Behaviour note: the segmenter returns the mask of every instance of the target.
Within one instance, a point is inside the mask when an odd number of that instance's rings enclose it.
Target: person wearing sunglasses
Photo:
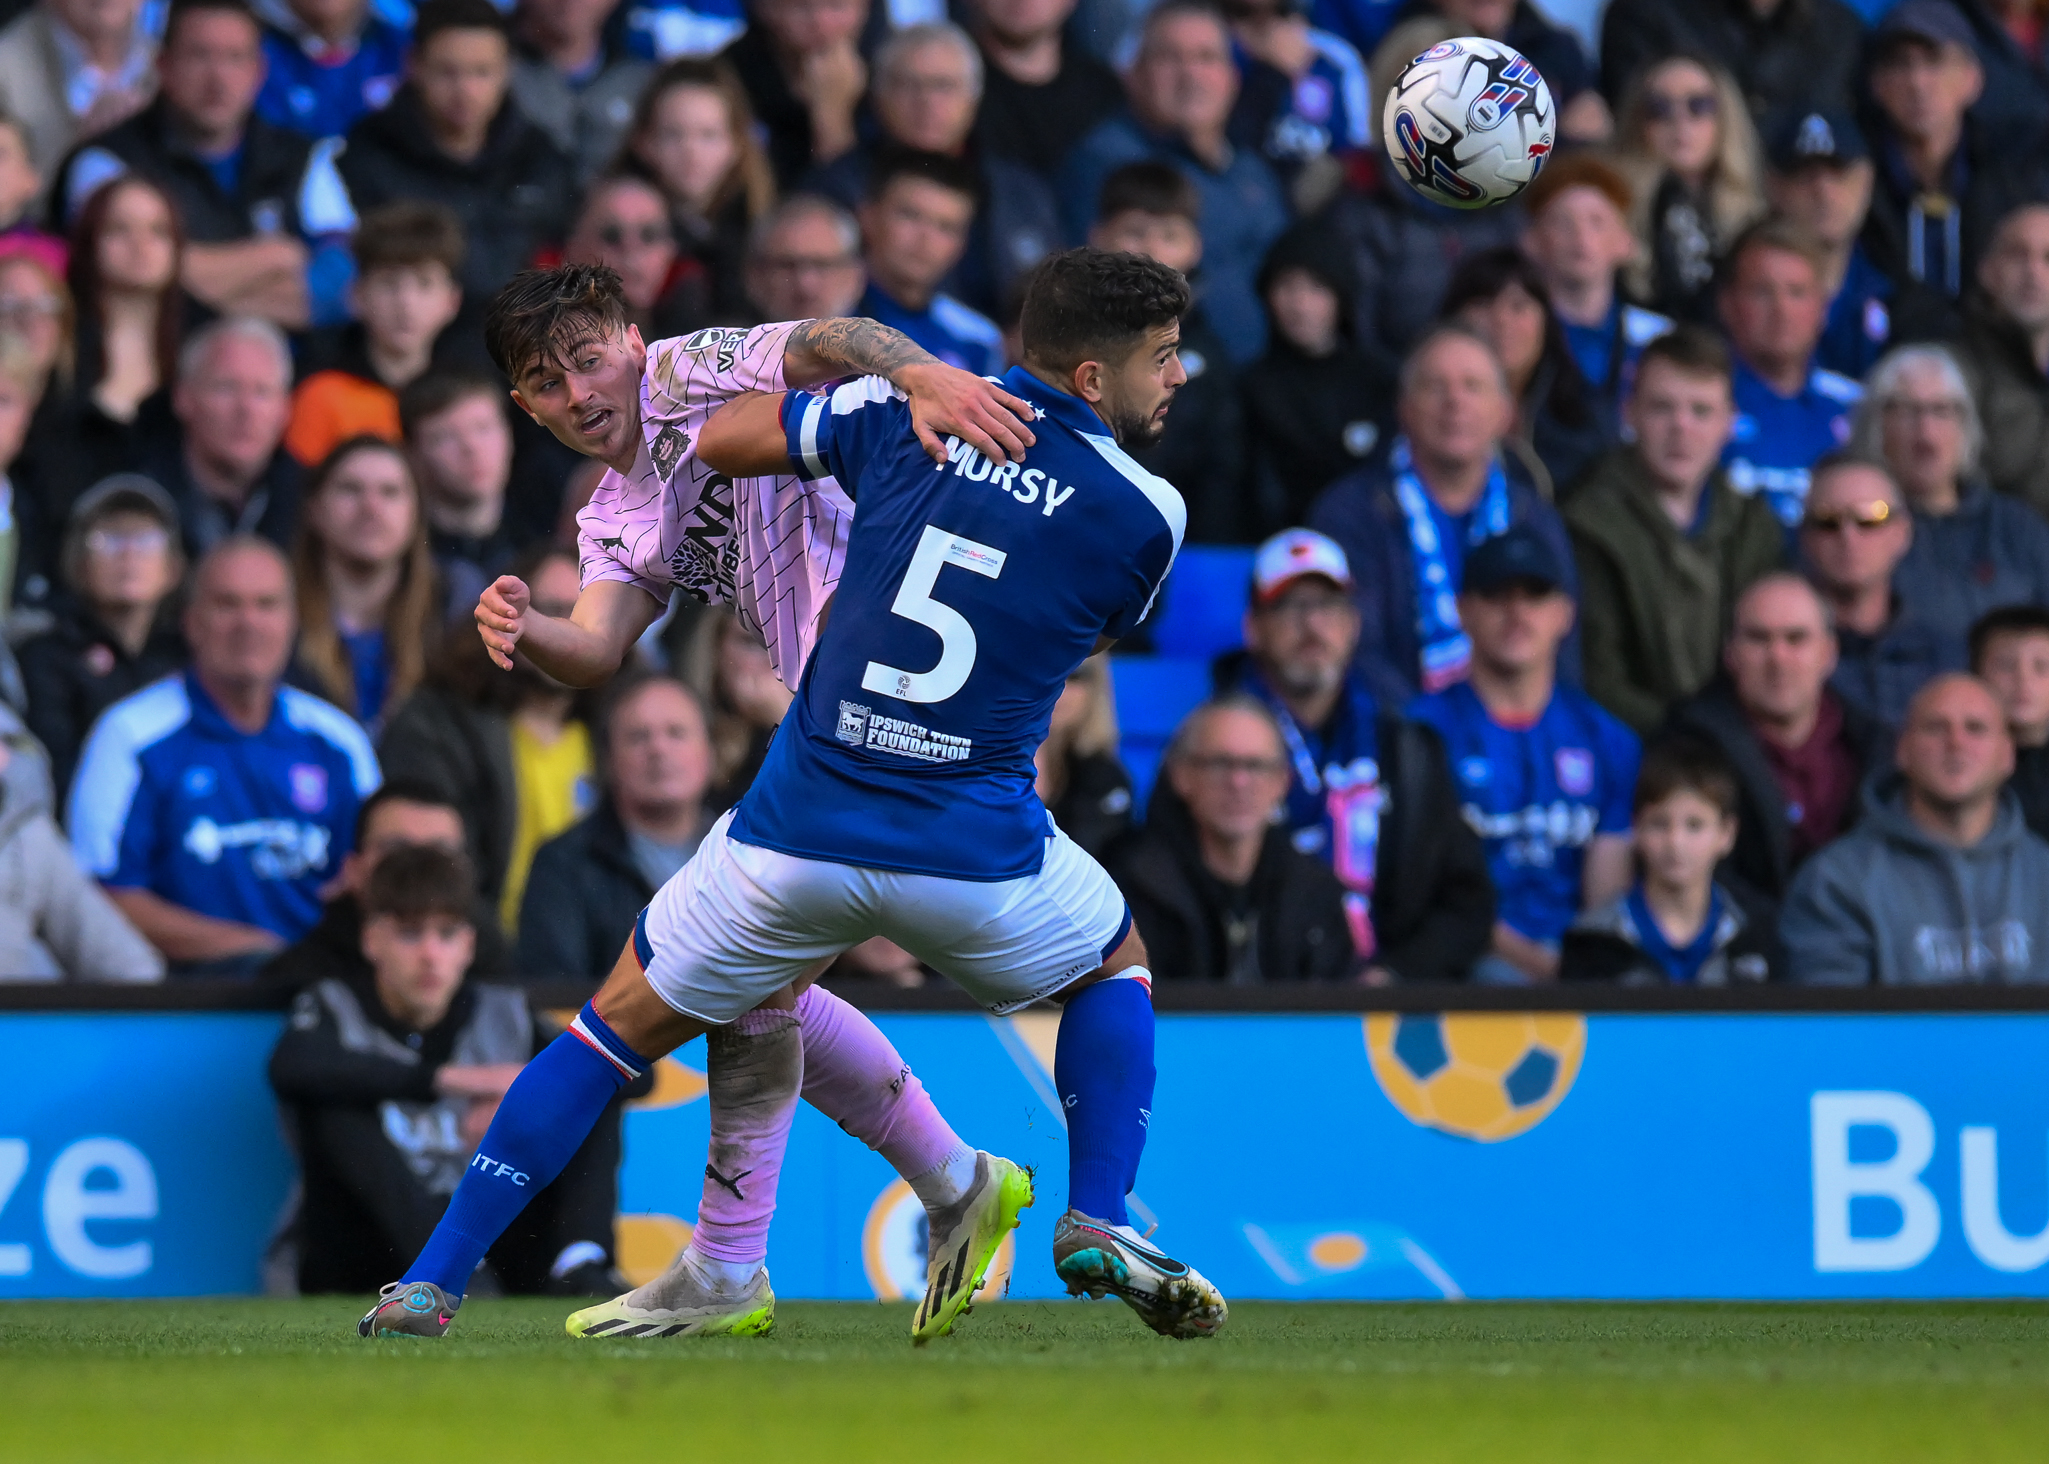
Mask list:
[[[1914,542],[1899,572],[1914,579],[1918,613],[1959,636],[1989,610],[2016,603],[2049,605],[2049,524],[2021,500],[1991,489],[1981,471],[1986,432],[1956,357],[1943,346],[1917,345],[1894,349],[1874,367],[1852,431],[1851,445],[1864,456],[1883,461],[1899,485],[1913,519]]]
[[[1766,213],[1757,135],[1741,93],[1727,71],[1700,57],[1675,53],[1646,66],[1625,98],[1617,131],[1617,163],[1636,202],[1631,220],[1640,248],[1625,277],[1625,288],[1641,303],[1665,315],[1713,324],[1714,262],[1744,228]]]
[[[564,253],[565,263],[608,265],[619,273],[629,317],[649,340],[676,334],[702,321],[671,320],[669,311],[660,311],[680,255],[665,199],[653,185],[637,177],[615,176],[599,180],[590,188]]]
[[[1915,538],[1915,527],[1900,490],[1882,464],[1839,453],[1824,459],[1816,468],[1799,537],[1800,555],[1811,579],[1832,613],[1838,636],[1838,665],[1830,680],[1837,693],[1888,725],[1899,726],[1913,697],[1933,676],[1966,666],[1966,638],[1957,628],[1931,622],[1922,610],[1929,597],[1922,581],[1927,569],[1902,568]]]

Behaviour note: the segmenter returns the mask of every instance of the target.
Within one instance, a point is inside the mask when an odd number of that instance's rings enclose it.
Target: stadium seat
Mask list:
[[[1119,755],[1134,782],[1134,809],[1142,814],[1167,741],[1184,717],[1210,694],[1209,664],[1206,657],[1122,656],[1112,658],[1110,669],[1120,733]]]
[[[1183,547],[1162,592],[1162,602],[1149,623],[1154,651],[1162,657],[1207,659],[1242,646],[1242,618],[1246,608],[1255,550],[1232,546],[1196,545]]]

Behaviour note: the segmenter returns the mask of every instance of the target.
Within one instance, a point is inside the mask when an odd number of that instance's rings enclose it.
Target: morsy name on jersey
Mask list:
[[[947,439],[948,461],[935,470],[942,471],[950,465],[955,475],[974,482],[987,482],[1023,505],[1040,504],[1042,514],[1049,517],[1076,492],[1076,486],[1061,486],[1058,480],[1036,468],[1025,467],[1023,458],[996,466],[977,449],[954,436]]]

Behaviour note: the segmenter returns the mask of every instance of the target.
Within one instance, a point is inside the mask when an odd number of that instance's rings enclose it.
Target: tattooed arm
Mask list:
[[[866,318],[834,318],[805,321],[792,330],[785,345],[784,376],[791,388],[804,388],[849,375],[879,375],[895,380],[895,373],[906,366],[939,364],[930,353],[897,330]]]
[[[801,388],[849,375],[880,375],[907,395],[918,439],[936,462],[946,462],[945,435],[958,436],[998,465],[1022,456],[1035,439],[1028,424],[1034,419],[1032,407],[988,380],[943,364],[899,331],[863,317],[805,321],[792,331],[785,346],[784,377],[791,387]]]

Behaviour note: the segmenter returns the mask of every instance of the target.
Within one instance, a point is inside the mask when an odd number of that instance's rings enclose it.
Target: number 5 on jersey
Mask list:
[[[932,597],[941,569],[950,563],[993,580],[999,577],[1007,557],[1004,552],[928,524],[913,555],[891,608],[893,613],[928,627],[941,638],[941,652],[936,665],[924,672],[910,672],[870,660],[861,682],[863,689],[909,702],[937,703],[959,693],[972,672],[978,651],[975,630],[960,612]]]

